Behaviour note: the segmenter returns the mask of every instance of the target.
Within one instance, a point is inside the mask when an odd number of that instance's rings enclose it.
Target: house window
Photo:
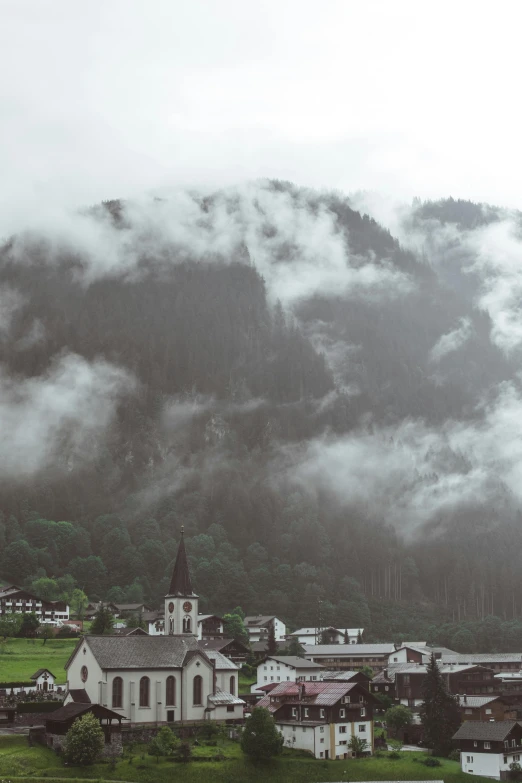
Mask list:
[[[296,726],[293,726],[292,729],[295,733],[296,730]]]
[[[366,725],[364,724],[360,724],[358,728],[359,732],[366,732]]]
[[[389,686],[386,685],[384,689],[385,691],[389,691]]]
[[[324,757],[324,753],[322,750],[320,753],[320,758],[323,758]]]
[[[234,712],[234,705],[227,705],[227,712]]]
[[[175,680],[174,676],[168,676],[166,680],[166,698],[165,703],[167,706],[171,706],[175,705]]]
[[[342,718],[346,717],[345,716],[345,711],[344,709],[340,709],[339,716]]]
[[[472,709],[469,709],[469,708],[465,710],[465,713],[468,714],[472,714]]]
[[[324,709],[320,709],[320,718],[324,718]]]
[[[303,732],[306,732],[306,727],[303,726],[302,729]]]
[[[170,722],[174,722],[174,710],[168,710],[167,713],[167,722],[172,723]]]
[[[277,680],[279,683],[280,679],[280,676],[277,676]]]
[[[473,756],[467,756],[467,763],[473,763]]]
[[[345,745],[347,744],[347,740],[340,740],[338,744],[341,745]]]
[[[267,676],[264,676],[264,681],[267,682],[267,678],[268,680]]]
[[[235,678],[233,675],[230,677],[229,686],[229,693],[235,696]]]
[[[485,710],[486,714],[492,714],[492,709],[487,709]]]
[[[297,708],[292,708],[292,717],[297,717]]]
[[[324,726],[321,726],[320,728],[320,732],[323,733],[324,731]]]
[[[199,675],[195,675],[193,682],[193,705],[198,706],[202,704],[202,677]]]
[[[491,747],[491,746],[490,742],[486,741],[484,741],[484,748],[486,749],[490,749]]]
[[[288,682],[290,679],[290,678],[288,675],[286,679]]]
[[[347,731],[347,727],[343,725],[344,726],[339,726],[339,733],[346,733]]]
[[[113,679],[112,688],[112,708],[122,708],[123,686],[123,682],[122,678],[118,676]]]
[[[515,762],[519,762],[520,760],[520,754],[514,754],[513,759]]]
[[[309,715],[309,710],[308,708],[304,708],[304,716],[306,719]]]
[[[139,696],[139,707],[149,707],[150,682],[149,678],[145,676],[140,679]]]
[[[503,758],[504,764],[507,764],[508,760],[507,756],[504,756]]]
[[[360,712],[360,716],[365,718],[366,712],[365,708],[361,708]]]
[[[512,747],[515,747],[516,745],[516,739],[512,739]]]
[[[324,743],[324,738],[320,738],[320,743]]]
[[[509,743],[506,739],[504,742],[505,749],[506,748],[510,747],[509,746]]]
[[[476,741],[474,741],[474,747],[478,747],[478,742]]]

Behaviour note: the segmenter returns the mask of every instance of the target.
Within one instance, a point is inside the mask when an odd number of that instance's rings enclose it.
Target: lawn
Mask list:
[[[257,680],[256,675],[248,676],[244,674],[240,670],[239,677],[239,694],[250,694],[250,688]]]
[[[29,748],[25,736],[0,736],[0,777],[8,775],[10,780],[29,776],[33,783],[50,782],[53,778],[128,781],[139,783],[169,783],[173,780],[183,783],[289,783],[325,783],[329,781],[428,780],[441,779],[448,783],[487,783],[488,779],[462,773],[457,762],[443,760],[440,767],[426,767],[413,759],[426,758],[422,753],[403,753],[400,759],[392,760],[386,755],[366,759],[335,761],[318,761],[286,749],[282,757],[267,764],[255,766],[243,757],[238,744],[227,741],[216,748],[203,746],[194,751],[199,755],[212,755],[217,751],[223,752],[227,759],[220,762],[192,762],[186,765],[164,760],[159,762],[146,754],[146,746],[141,746],[135,753],[132,765],[128,759],[118,761],[114,770],[106,763],[86,768],[64,767],[54,752],[40,746]]]
[[[0,643],[0,681],[17,681],[28,680],[32,674],[40,668],[47,668],[56,676],[58,685],[66,682],[66,675],[64,667],[76,643],[76,639],[50,639],[44,644],[42,639],[10,639]]]

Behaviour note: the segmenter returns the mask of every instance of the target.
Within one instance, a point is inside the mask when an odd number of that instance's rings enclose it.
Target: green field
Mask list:
[[[426,757],[419,753],[403,753],[401,759],[391,760],[385,755],[366,759],[335,761],[318,761],[288,750],[280,758],[265,765],[255,766],[243,757],[238,744],[227,741],[217,748],[203,746],[194,750],[198,754],[210,755],[219,750],[227,757],[223,762],[192,762],[186,765],[163,760],[159,762],[146,754],[146,746],[140,747],[135,753],[132,764],[126,759],[118,761],[114,770],[106,763],[84,768],[64,767],[54,752],[40,746],[30,748],[24,736],[0,736],[0,777],[8,775],[10,780],[18,778],[29,778],[35,783],[57,779],[88,779],[114,781],[129,781],[133,783],[169,783],[173,780],[183,783],[289,783],[324,783],[328,781],[401,780],[426,780],[441,779],[448,783],[487,783],[487,779],[462,773],[457,762],[442,760],[442,766],[429,768],[413,760]]]
[[[50,639],[44,644],[42,639],[9,639],[5,642],[0,643],[0,681],[20,681],[29,679],[32,674],[40,668],[47,668],[57,677],[57,684],[62,684],[66,682],[65,664],[76,644],[76,639]]]
[[[239,694],[250,694],[250,687],[257,681],[257,677],[255,675],[251,676],[247,676],[239,672]]]

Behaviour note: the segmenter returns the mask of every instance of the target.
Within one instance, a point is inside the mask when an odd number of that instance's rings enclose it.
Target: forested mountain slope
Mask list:
[[[339,194],[319,193],[279,182],[263,182],[213,193],[176,192],[138,203],[112,201],[47,225],[29,224],[27,233],[6,240],[0,254],[1,423],[0,468],[0,575],[17,582],[70,574],[92,597],[123,596],[157,602],[165,592],[179,527],[184,523],[196,586],[205,607],[220,612],[240,604],[250,612],[274,612],[294,626],[315,623],[321,598],[323,622],[366,626],[368,638],[425,634],[449,644],[456,627],[442,627],[446,620],[466,620],[484,648],[493,644],[491,628],[472,624],[491,614],[504,620],[500,646],[522,641],[522,583],[517,557],[522,540],[521,422],[519,293],[521,289],[518,216],[495,208],[452,201],[417,204],[403,216],[398,239]],[[387,618],[381,612],[382,601],[390,602]]]

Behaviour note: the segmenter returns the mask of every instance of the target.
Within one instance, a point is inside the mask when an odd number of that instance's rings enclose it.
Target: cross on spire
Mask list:
[[[194,595],[192,587],[185,546],[184,541],[184,527],[182,524],[181,529],[181,536],[171,581],[170,586],[169,595],[188,596]]]

